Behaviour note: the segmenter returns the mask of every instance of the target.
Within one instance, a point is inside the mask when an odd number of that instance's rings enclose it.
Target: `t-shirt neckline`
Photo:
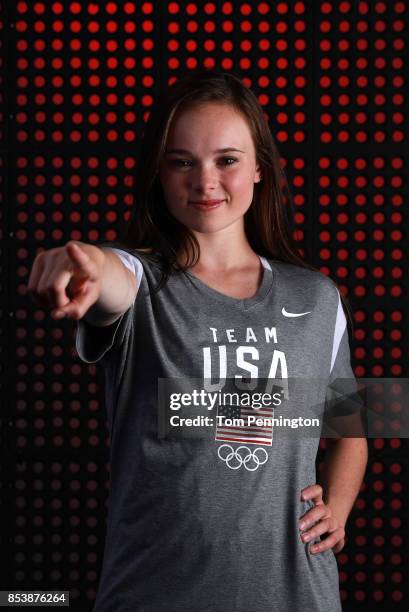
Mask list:
[[[227,304],[238,306],[246,310],[257,304],[265,298],[272,288],[274,277],[273,270],[269,262],[265,257],[258,255],[261,261],[263,269],[262,281],[255,295],[251,297],[242,299],[226,295],[211,287],[193,274],[188,269],[186,272],[190,279],[201,292],[207,294],[208,297]]]

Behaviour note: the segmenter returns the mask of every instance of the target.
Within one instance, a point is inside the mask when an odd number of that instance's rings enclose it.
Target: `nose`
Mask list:
[[[191,176],[192,180],[192,188],[195,193],[203,194],[207,194],[211,195],[214,190],[218,188],[218,180],[217,171],[215,168],[206,166],[200,166],[198,165],[194,171]]]

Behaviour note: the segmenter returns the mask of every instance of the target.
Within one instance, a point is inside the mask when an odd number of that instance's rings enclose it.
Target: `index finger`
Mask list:
[[[90,267],[90,263],[93,261],[89,254],[76,243],[71,241],[66,244],[66,251],[71,260],[79,270],[87,275],[91,273]]]

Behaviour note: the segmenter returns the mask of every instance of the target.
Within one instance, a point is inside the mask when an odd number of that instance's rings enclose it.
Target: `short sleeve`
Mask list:
[[[84,318],[77,321],[75,346],[78,355],[81,360],[87,363],[95,363],[101,360],[105,356],[109,355],[123,346],[131,331],[134,311],[134,304],[129,309],[122,314],[118,319],[108,326],[97,326],[90,323]],[[143,273],[143,268],[142,264],[138,258],[128,252],[117,248],[109,247],[104,243],[102,246],[116,252],[125,266],[133,272],[137,278],[139,288]]]
[[[325,412],[327,417],[342,417],[354,414],[361,411],[362,405],[362,400],[358,390],[358,384],[351,366],[351,359],[347,323],[338,289],[338,300],[336,320],[334,329],[331,358],[331,367],[326,390],[325,405]]]
[[[350,378],[354,376],[350,361],[350,350],[347,323],[340,296],[338,289],[337,291],[338,298],[336,319],[334,329],[331,355],[330,380],[340,377]]]
[[[94,363],[100,361],[114,346],[117,350],[122,346],[129,335],[131,329],[134,306],[131,306],[128,310],[121,315],[118,319],[108,326],[94,326],[83,318],[77,321],[76,336],[75,347],[79,358],[86,363]]]
[[[135,256],[131,254],[127,251],[117,248],[111,247],[107,247],[111,250],[114,251],[121,260],[124,265],[133,273],[134,273],[137,279],[139,284],[143,274],[143,267],[141,261]]]

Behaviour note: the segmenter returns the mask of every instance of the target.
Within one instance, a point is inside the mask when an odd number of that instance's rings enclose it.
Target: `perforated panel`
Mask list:
[[[224,2],[157,2],[19,2],[1,5],[0,21],[4,35],[0,53],[2,86],[0,163],[5,172],[0,186],[2,231],[1,267],[2,329],[2,549],[5,560],[1,580],[3,589],[70,589],[72,610],[90,610],[96,594],[105,534],[106,502],[109,483],[108,443],[103,402],[103,379],[96,367],[80,362],[74,351],[74,325],[69,321],[53,321],[47,311],[32,305],[25,289],[35,254],[75,238],[89,243],[117,239],[119,223],[127,219],[132,204],[138,143],[150,109],[163,87],[188,69],[203,67],[235,72],[259,97],[282,157],[294,199],[297,243],[308,260],[337,281],[348,296],[355,316],[355,335],[351,344],[355,375],[365,377],[408,377],[408,306],[407,117],[407,2]],[[350,518],[347,545],[338,558],[344,610],[379,610],[408,605],[408,445],[406,439],[370,440],[370,458],[366,479]]]

